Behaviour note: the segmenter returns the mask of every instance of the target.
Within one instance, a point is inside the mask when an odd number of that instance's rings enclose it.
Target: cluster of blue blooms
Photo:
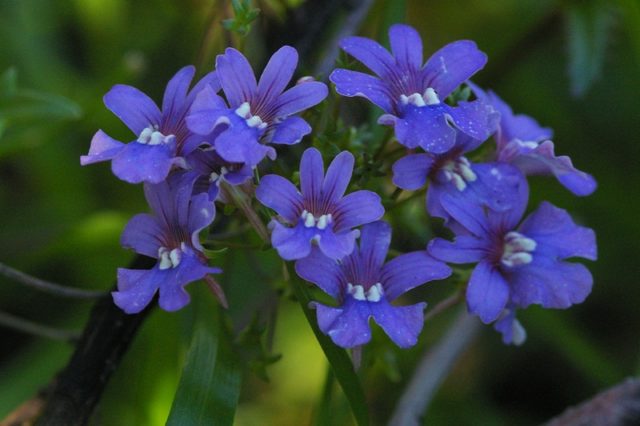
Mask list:
[[[399,347],[415,346],[424,322],[425,302],[400,307],[391,303],[406,292],[429,281],[447,278],[453,272],[447,264],[476,264],[465,290],[468,310],[503,334],[504,343],[521,343],[525,336],[515,311],[536,303],[546,308],[566,308],[585,299],[592,287],[592,276],[582,264],[565,261],[573,256],[596,260],[596,244],[593,230],[576,225],[566,211],[544,202],[522,221],[528,202],[527,175],[553,175],[572,193],[581,196],[592,194],[597,185],[591,176],[574,168],[568,156],[555,156],[551,130],[542,127],[530,117],[515,114],[494,92],[486,92],[468,80],[485,65],[487,58],[472,41],[457,41],[442,48],[423,63],[421,36],[411,27],[394,24],[389,31],[391,53],[371,39],[349,36],[339,46],[377,75],[337,68],[329,77],[339,95],[364,97],[384,111],[377,123],[393,127],[397,141],[406,148],[407,155],[393,163],[393,184],[404,190],[418,190],[427,183],[426,208],[430,215],[441,218],[455,236],[454,242],[436,238],[419,251],[402,254],[385,263],[391,239],[391,227],[381,219],[385,213],[379,194],[365,189],[346,194],[353,173],[354,155],[345,151],[336,156],[325,171],[321,152],[312,147],[304,151],[299,167],[300,189],[281,175],[265,175],[255,189],[255,199],[278,214],[270,221],[271,243],[283,260],[294,261],[297,274],[335,299],[335,307],[313,302],[320,329],[341,347],[354,348],[371,340],[369,320],[373,318]],[[217,57],[215,69],[189,90],[195,71],[193,67],[182,68],[168,84],[160,111],[153,101],[133,87],[117,85],[104,97],[105,103],[135,134],[135,140],[124,145],[98,130],[81,164],[111,160],[114,175],[129,183],[143,183],[147,200],[154,213],[136,215],[123,230],[122,245],[158,260],[153,270],[119,269],[114,302],[129,314],[142,311],[159,291],[159,306],[168,311],[180,309],[190,301],[184,285],[222,271],[208,266],[198,233],[211,224],[215,216],[215,202],[229,202],[220,184],[238,186],[252,194],[254,169],[266,158],[276,158],[275,145],[297,145],[312,128],[297,114],[321,102],[327,95],[327,86],[308,77],[286,90],[298,62],[296,50],[284,46],[272,56],[258,82],[244,55],[231,48]],[[483,150],[484,162],[472,162],[466,157],[493,136],[496,150]],[[456,102],[450,95],[464,83],[472,90],[476,100]]]

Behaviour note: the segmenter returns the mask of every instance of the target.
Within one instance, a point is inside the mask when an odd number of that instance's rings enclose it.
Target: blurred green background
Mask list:
[[[487,327],[456,366],[429,410],[429,424],[536,424],[630,375],[640,374],[639,261],[634,257],[640,253],[640,3],[634,0],[602,1],[500,0],[373,0],[358,33],[386,42],[386,29],[394,22],[407,22],[421,31],[427,55],[447,43],[462,38],[474,39],[489,56],[488,66],[473,80],[496,91],[518,112],[526,113],[555,130],[556,152],[571,155],[576,166],[595,175],[600,188],[589,198],[574,198],[553,179],[535,178],[532,182],[532,208],[543,198],[571,211],[576,220],[597,230],[600,260],[589,265],[596,282],[588,301],[567,311],[549,312],[529,308],[520,318],[528,332],[528,341],[520,348],[503,346],[499,335]],[[102,97],[114,83],[132,84],[159,100],[167,80],[183,65],[197,63],[201,75],[212,67],[214,58],[229,42],[243,46],[246,53],[257,66],[282,43],[300,43],[304,73],[314,72],[332,39],[359,2],[261,0],[253,4],[262,10],[247,38],[223,31],[220,21],[233,15],[228,1],[203,0],[0,0],[0,139],[0,261],[40,277],[71,286],[109,290],[117,267],[126,265],[133,256],[119,247],[119,234],[129,217],[146,209],[141,188],[114,179],[107,164],[80,168],[79,156],[86,153],[92,136],[99,127],[121,141],[130,138],[128,131],[102,104]],[[236,420],[237,425],[293,425],[313,423],[325,381],[327,363],[297,303],[267,284],[279,275],[279,265],[272,253],[221,254],[218,263],[226,272],[220,279],[229,296],[234,330],[245,327],[254,317],[273,319],[278,308],[272,352],[283,357],[267,368],[268,382],[246,369]],[[188,342],[184,330],[189,311],[175,315],[154,311],[143,327],[107,389],[92,421],[97,425],[163,425],[173,400]],[[36,338],[0,326],[0,419],[41,389],[66,362],[73,348],[70,344]],[[385,423],[420,354],[442,334],[452,317],[450,312],[427,324],[417,347],[403,352],[376,335],[372,360],[367,358],[361,375],[375,424]],[[46,296],[0,277],[1,310],[45,325],[80,330],[92,303]],[[421,197],[396,214],[394,245],[402,251],[425,246],[429,234]],[[347,402],[333,384],[332,424],[351,422]],[[297,8],[302,3],[314,3],[322,10],[336,11],[329,24],[317,29],[317,15],[303,16]],[[433,305],[449,293],[445,284],[435,283],[417,292]],[[348,99],[346,107],[361,108],[366,104]],[[305,27],[316,39],[304,38]]]

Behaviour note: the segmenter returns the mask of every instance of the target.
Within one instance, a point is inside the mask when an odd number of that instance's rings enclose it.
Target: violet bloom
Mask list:
[[[253,176],[253,168],[245,164],[230,163],[221,158],[214,149],[198,149],[187,157],[187,162],[193,171],[197,176],[194,186],[194,193],[207,193],[211,201],[219,200],[226,202],[219,192],[221,182],[226,182],[233,186],[240,185],[250,180]]]
[[[130,248],[140,254],[158,259],[157,264],[149,270],[118,269],[118,291],[112,292],[115,303],[127,313],[138,313],[149,304],[155,293],[159,290],[159,304],[162,309],[173,312],[188,304],[190,297],[183,287],[187,284],[202,278],[211,273],[220,273],[221,269],[209,267],[197,234],[214,220],[215,213],[214,206],[205,193],[191,197],[193,183],[188,174],[174,174],[169,180],[155,185],[145,184],[145,196],[154,214],[138,214],[129,221],[121,237],[121,244],[125,247]]]
[[[215,149],[224,160],[233,163],[244,163],[255,167],[266,155],[275,159],[275,150],[265,143],[292,145],[297,143],[312,130],[304,119],[294,115],[321,102],[328,95],[326,84],[312,81],[300,83],[285,92],[285,89],[293,75],[298,61],[298,55],[295,49],[285,45],[271,57],[258,83],[247,59],[237,50],[230,48],[216,58],[216,70],[229,105],[216,94],[216,90],[212,87],[205,90],[198,96],[187,119],[187,124],[192,131],[202,135],[209,135],[215,130],[220,131],[214,142]],[[223,126],[222,131],[217,127]]]
[[[500,113],[501,117],[496,135],[497,149],[497,160],[513,164],[520,168],[526,175],[554,175],[561,184],[576,195],[581,196],[589,195],[598,187],[595,179],[590,175],[575,168],[569,156],[556,156],[554,150],[554,143],[550,140],[554,134],[551,129],[542,127],[531,117],[520,114],[516,115],[506,103],[492,91],[486,93],[476,85],[470,84],[477,96],[492,106]]]
[[[272,244],[282,258],[286,260],[300,259],[308,256],[311,251],[313,241],[317,244],[322,253],[332,259],[340,259],[352,252],[359,232],[353,228],[379,219],[385,214],[380,197],[373,192],[366,190],[358,190],[343,197],[351,178],[354,164],[354,156],[345,150],[336,156],[328,168],[325,176],[321,153],[316,148],[309,148],[303,154],[300,165],[300,180],[301,192],[289,181],[279,175],[268,175],[263,177],[256,191],[256,198],[264,205],[276,211],[287,226],[275,220],[272,221]]]
[[[466,296],[469,311],[479,316],[483,322],[488,323],[497,320],[506,307],[524,308],[532,304],[539,304],[546,308],[567,308],[573,304],[582,302],[592,290],[592,276],[583,264],[566,262],[566,258],[579,257],[595,260],[597,256],[594,230],[576,225],[566,211],[544,202],[518,226],[527,204],[527,189],[521,190],[521,202],[511,210],[501,214],[467,202],[463,197],[446,196],[442,198],[442,206],[467,232],[459,232],[454,242],[434,238],[427,249],[435,258],[452,263],[477,263],[468,284]]]
[[[80,157],[82,165],[111,160],[113,173],[119,178],[130,183],[158,183],[166,179],[173,165],[183,165],[183,158],[197,148],[203,138],[194,134],[187,129],[184,118],[199,91],[205,87],[219,88],[219,84],[214,72],[208,74],[189,92],[189,87],[195,73],[194,66],[187,66],[178,71],[169,82],[165,91],[161,111],[149,97],[134,87],[123,85],[115,85],[104,97],[104,104],[129,127],[138,138],[132,142],[124,144],[112,138],[100,129],[93,137],[88,155]]]
[[[508,345],[512,344],[518,346],[524,343],[527,337],[526,331],[516,317],[516,308],[511,306],[505,309],[494,323],[493,328],[497,331],[502,334],[503,343]]]
[[[407,306],[394,306],[390,303],[406,292],[429,281],[447,278],[451,273],[451,269],[445,264],[434,259],[425,251],[417,251],[401,255],[384,264],[391,238],[391,227],[385,222],[378,221],[363,226],[359,246],[351,254],[340,261],[331,260],[314,249],[308,258],[297,261],[295,266],[297,274],[304,279],[317,285],[326,293],[338,301],[338,308],[317,303],[312,304],[316,308],[319,327],[325,334],[329,335],[336,345],[346,348],[352,348],[367,343],[371,338],[370,317],[376,322],[399,347],[406,348],[415,345],[424,322],[423,312],[427,304],[423,302]]]
[[[483,141],[471,138],[462,133],[458,133],[455,145],[446,153],[438,155],[429,153],[411,154],[399,159],[393,166],[393,183],[400,188],[408,190],[416,190],[422,187],[429,181],[427,196],[427,211],[434,216],[449,219],[449,215],[441,205],[440,199],[445,194],[463,194],[470,202],[486,206],[496,211],[504,211],[512,207],[518,200],[519,187],[526,184],[523,174],[514,166],[504,163],[473,163],[466,158],[465,153],[475,150]]]
[[[439,153],[447,152],[454,144],[457,129],[476,139],[485,140],[494,130],[498,116],[491,107],[480,101],[460,102],[457,107],[451,107],[443,102],[458,86],[484,67],[488,57],[471,41],[464,40],[451,43],[438,51],[423,65],[423,49],[420,35],[410,26],[399,24],[390,27],[389,32],[392,54],[375,41],[361,37],[347,37],[340,42],[340,47],[375,73],[377,77],[360,72],[343,69],[335,69],[330,77],[340,95],[351,97],[356,96],[364,97],[385,111],[377,122],[394,127],[398,141],[409,148],[422,147],[426,152]]]

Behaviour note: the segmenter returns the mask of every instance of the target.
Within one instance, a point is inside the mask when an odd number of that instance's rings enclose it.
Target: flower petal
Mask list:
[[[324,176],[324,166],[321,153],[316,148],[309,148],[304,151],[301,159],[299,172],[300,174],[300,185],[303,198],[309,201],[315,199],[319,200],[323,184]]]
[[[335,211],[334,218],[336,222],[335,228],[337,232],[378,220],[384,215],[384,208],[382,205],[380,196],[372,191],[364,190],[360,190],[349,194],[340,200]]]
[[[381,276],[381,281],[384,288],[387,300],[392,301],[411,289],[430,281],[444,279],[451,275],[451,269],[445,264],[435,259],[428,254],[426,250],[403,254],[393,259],[383,266]]]
[[[592,229],[576,225],[566,210],[558,208],[547,202],[542,202],[538,208],[526,218],[518,230],[528,237],[534,239],[538,245],[536,251],[544,250],[545,253],[554,258],[564,259],[571,257],[581,257],[593,260],[597,260],[597,249],[595,233]]]
[[[424,323],[424,309],[427,307],[425,302],[407,306],[393,306],[384,300],[379,302],[369,304],[374,319],[378,325],[380,325],[393,342],[401,348],[408,348],[416,344]]]
[[[590,292],[593,284],[593,279],[588,269],[582,264],[554,260],[542,255],[536,256],[534,251],[533,260],[530,264],[515,267],[507,272],[512,291],[511,300],[517,306],[523,308],[533,304],[539,304],[546,308],[564,309],[574,304],[583,302]]]
[[[284,90],[290,81],[292,77],[298,62],[298,52],[292,47],[288,46],[284,46],[272,55],[263,72],[260,78],[257,89],[257,96],[261,105],[266,106],[271,105]]]
[[[147,95],[135,88],[127,85],[115,85],[103,98],[105,105],[110,110],[131,129],[133,133],[137,136],[146,128],[153,125],[160,126],[162,119],[162,115],[156,104]]]
[[[433,157],[427,154],[410,154],[400,159],[393,164],[392,168],[393,172],[393,176],[392,180],[395,185],[406,190],[418,190],[426,184],[427,178],[435,161]]]
[[[383,77],[388,74],[393,72],[393,70],[396,66],[395,58],[382,46],[378,43],[370,39],[363,37],[353,36],[342,39],[339,43],[340,47],[347,53],[355,58],[379,76]]]
[[[519,346],[525,342],[527,336],[526,331],[521,324],[516,318],[515,314],[516,308],[507,308],[497,321],[493,324],[494,329],[502,334],[502,339],[504,344],[512,344]]]
[[[480,205],[469,201],[468,198],[461,194],[445,193],[440,198],[440,202],[445,211],[455,220],[461,224],[466,229],[477,237],[488,239],[489,231],[489,222]]]
[[[345,281],[342,270],[339,264],[336,260],[329,258],[321,253],[319,249],[314,248],[308,256],[295,262],[295,267],[296,273],[303,279],[315,284],[326,293],[336,299],[340,297],[342,287]]]
[[[500,116],[489,104],[477,100],[472,102],[459,102],[457,107],[451,108],[449,113],[455,126],[467,135],[477,140],[485,140],[496,131]]]
[[[423,64],[423,50],[422,41],[420,35],[413,27],[402,24],[397,24],[390,27],[389,32],[389,37],[393,55],[400,66],[407,70],[419,70]]]
[[[329,228],[317,233],[319,235],[318,242],[318,246],[324,255],[332,259],[339,260],[351,254],[355,247],[355,243],[358,233],[357,231],[350,231],[335,233],[333,229]]]
[[[401,144],[411,149],[415,148],[419,146],[428,152],[437,154],[446,152],[452,148],[455,143],[456,131],[449,122],[448,118],[452,108],[446,105],[442,104],[419,107],[410,104],[405,106],[403,115],[395,120],[395,133],[398,140]]]
[[[199,232],[211,224],[215,217],[215,204],[210,199],[208,194],[201,193],[193,196],[189,204],[188,215],[188,221],[185,227],[191,234],[191,242],[194,247],[198,249],[202,249],[199,238]]]
[[[324,83],[312,81],[296,85],[283,93],[278,97],[275,108],[275,117],[285,117],[307,109],[316,105],[326,98],[328,94],[327,86]]]
[[[478,49],[475,42],[467,40],[460,40],[449,44],[440,49],[429,58],[422,71],[424,87],[432,87],[441,99],[446,98],[454,89],[467,80],[478,71],[483,68],[487,61],[487,56]]]
[[[216,94],[213,87],[207,85],[199,92],[192,104],[189,113],[186,117],[186,124],[191,131],[199,135],[208,135],[219,125],[228,125],[230,122],[228,115],[232,113],[228,109],[226,104],[222,98]]]
[[[164,94],[162,106],[163,120],[162,129],[174,129],[178,127],[179,123],[184,117],[185,110],[188,106],[186,102],[187,93],[192,80],[195,74],[195,66],[186,66],[179,70],[168,83]]]
[[[356,301],[352,298],[348,297],[342,307],[338,308],[331,307],[318,303],[312,302],[312,307],[316,308],[317,314],[318,324],[321,331],[329,336],[336,345],[345,348],[351,348],[362,345],[370,341],[371,337],[371,330],[369,324],[369,320],[371,313],[367,302]]]
[[[506,211],[518,205],[521,201],[522,196],[520,186],[527,185],[526,180],[518,168],[508,164],[499,163],[488,163],[472,164],[471,168],[477,177],[476,181],[472,182],[468,185],[468,189],[478,203],[488,207],[492,210],[498,212]]]
[[[256,93],[257,85],[254,73],[247,59],[238,50],[231,48],[227,48],[224,55],[218,55],[216,59],[216,69],[220,83],[230,105],[233,109],[245,102],[251,102]]]
[[[247,126],[239,117],[237,121],[234,117],[232,124],[215,139],[215,148],[218,154],[226,161],[232,163],[245,163],[251,166],[257,165],[274,149],[259,143],[259,133],[256,128]]]
[[[280,257],[285,260],[295,260],[305,258],[311,251],[311,240],[314,236],[315,228],[306,228],[300,221],[295,227],[291,228],[286,227],[273,220],[274,227],[272,234],[271,240],[273,247],[277,250]]]
[[[343,151],[335,157],[327,169],[323,184],[322,190],[325,202],[328,204],[333,204],[338,202],[344,194],[350,182],[355,161],[354,157],[349,151]]]
[[[158,249],[164,245],[164,230],[153,216],[148,214],[138,214],[131,219],[125,227],[120,239],[120,243],[123,247],[132,249],[137,253],[154,258],[158,258]]]
[[[303,202],[302,197],[295,186],[289,180],[277,175],[269,175],[262,177],[259,185],[256,190],[256,198],[264,205],[274,210],[291,224],[295,224],[299,220],[299,216],[303,209]]]
[[[115,304],[128,314],[133,314],[141,312],[151,301],[159,285],[162,273],[155,267],[151,270],[139,270],[119,268],[117,272],[118,290],[111,293]]]
[[[336,69],[331,74],[329,78],[335,85],[337,93],[342,96],[351,97],[364,97],[388,113],[393,111],[394,101],[386,85],[380,79],[370,75],[355,71],[343,69]]]
[[[276,125],[275,130],[269,142],[275,144],[280,144],[291,145],[299,143],[302,139],[305,136],[311,132],[311,126],[303,119],[296,116],[291,116]]]
[[[439,238],[432,239],[428,245],[428,252],[434,257],[445,262],[458,264],[475,263],[487,257],[490,251],[490,241],[467,235],[460,235],[452,242]]]
[[[478,315],[483,322],[487,324],[492,322],[497,319],[505,307],[509,299],[509,285],[498,269],[487,262],[479,262],[473,271],[468,285],[466,294],[468,310],[472,313]]]
[[[364,276],[377,280],[379,279],[380,271],[383,265],[387,255],[391,240],[391,227],[387,222],[381,221],[376,221],[362,226],[359,248],[359,263]]]
[[[159,183],[166,179],[175,161],[176,149],[175,139],[165,144],[150,145],[133,142],[126,144],[120,152],[112,159],[112,171],[120,179],[130,183],[139,183],[143,182],[154,183]]]
[[[113,159],[124,147],[126,145],[114,139],[109,136],[100,129],[92,138],[90,148],[88,155],[80,157],[80,162],[82,166],[99,162]]]

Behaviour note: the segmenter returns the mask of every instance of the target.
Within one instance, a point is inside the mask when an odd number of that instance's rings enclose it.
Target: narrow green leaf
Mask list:
[[[338,382],[341,386],[348,401],[358,425],[362,426],[370,424],[368,410],[364,393],[361,386],[360,381],[353,367],[351,360],[345,350],[335,345],[330,338],[321,332],[317,325],[315,316],[307,306],[311,300],[307,289],[304,283],[299,280],[295,279],[292,284],[297,298],[312,329],[320,345],[332,368]]]
[[[6,97],[12,96],[17,89],[17,72],[15,68],[11,67],[4,72],[0,75],[0,99]]]
[[[567,24],[569,40],[569,72],[571,80],[571,89],[573,94],[577,96],[583,96],[589,88],[601,75],[605,57],[607,42],[613,21],[612,11],[609,4],[595,0],[572,3],[568,11],[568,19]]]
[[[232,425],[240,390],[241,376],[241,368],[233,356],[231,342],[225,331],[218,305],[214,304],[212,295],[194,291],[194,300],[191,307],[194,311],[194,330],[181,377],[166,425],[204,424],[211,425]]]
[[[315,418],[315,426],[331,426],[333,417],[331,413],[331,402],[335,378],[332,368],[329,365],[327,372],[320,401],[317,408],[317,412]]]

